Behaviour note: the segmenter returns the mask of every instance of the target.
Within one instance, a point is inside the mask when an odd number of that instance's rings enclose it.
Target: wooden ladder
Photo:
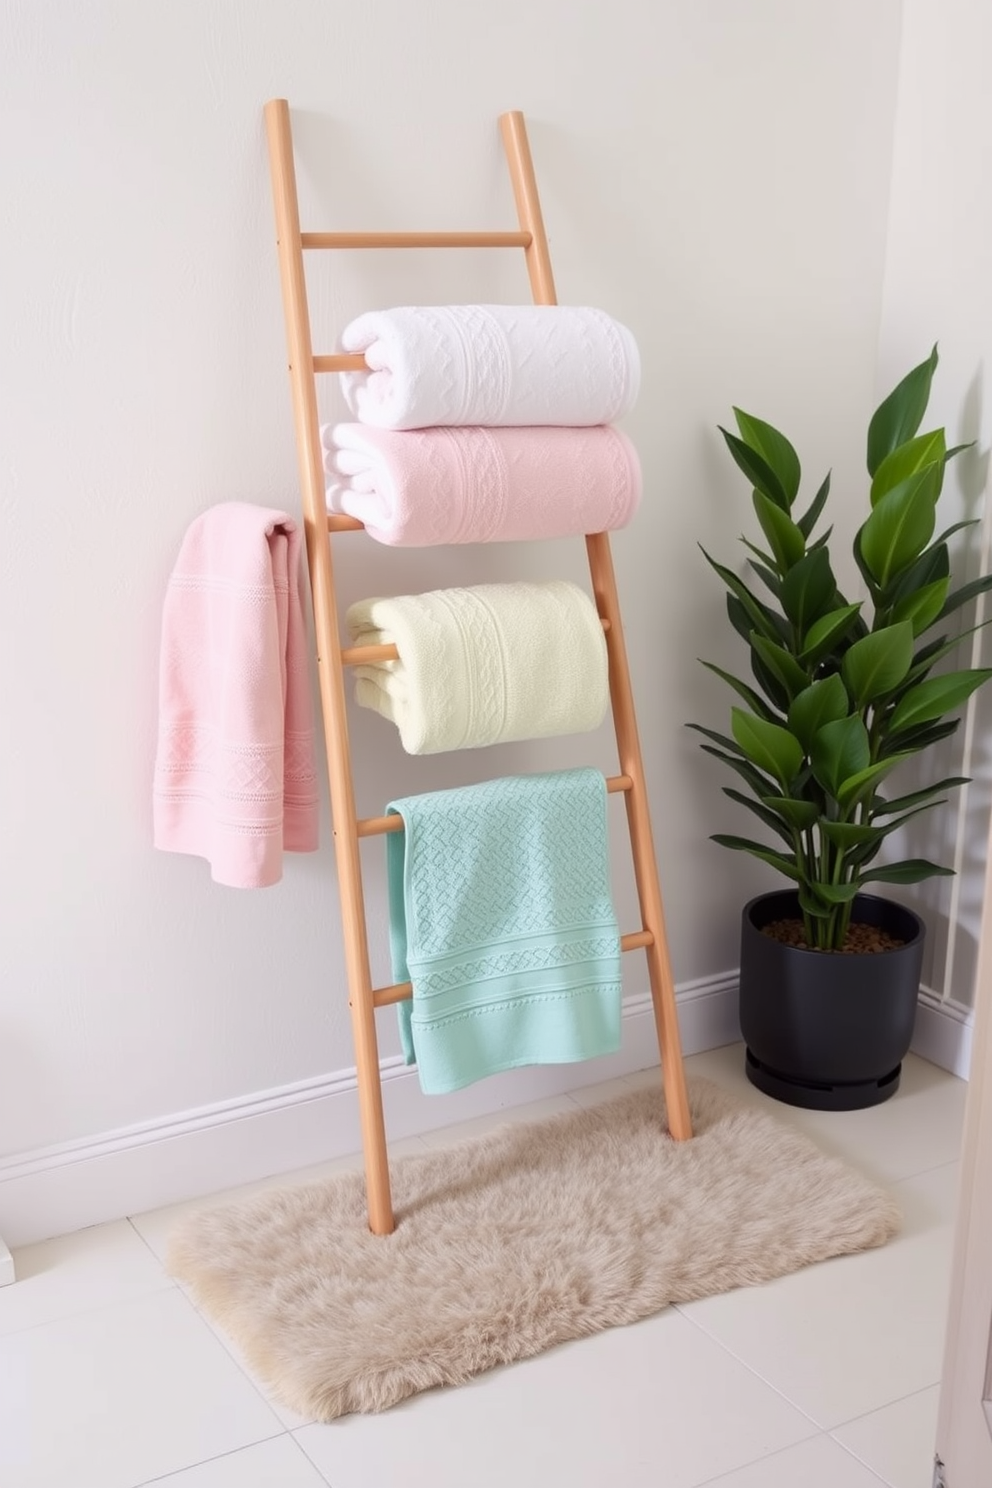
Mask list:
[[[315,375],[365,368],[363,355],[313,353],[304,267],[304,252],[321,249],[510,247],[524,250],[534,303],[550,306],[558,302],[524,119],[520,112],[506,113],[498,119],[520,221],[518,231],[496,232],[301,232],[289,108],[285,99],[273,99],[265,108],[292,398],[317,649],[319,678],[356,1062],[370,1229],[379,1235],[394,1229],[374,1010],[411,997],[411,983],[372,988],[360,856],[360,839],[403,828],[401,817],[356,818],[344,684],[345,666],[397,657],[395,646],[341,647],[329,535],[364,529],[359,521],[327,511]],[[679,1141],[691,1136],[675,998],[643,768],[609,538],[601,533],[585,537],[594,597],[605,629],[612,706],[620,772],[607,781],[607,791],[624,795],[643,928],[621,938],[622,950],[645,949],[662,1066],[669,1131]]]

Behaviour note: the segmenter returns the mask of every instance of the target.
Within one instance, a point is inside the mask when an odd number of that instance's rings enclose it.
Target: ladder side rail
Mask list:
[[[673,1137],[681,1141],[691,1136],[691,1121],[687,1099],[674,987],[640,745],[609,538],[605,532],[585,537],[593,588],[600,616],[608,623],[606,634],[611,698],[620,769],[633,783],[625,798],[637,890],[643,926],[652,939],[645,947],[663,1075],[669,1128]],[[500,127],[509,167],[520,227],[531,235],[531,245],[524,251],[533,295],[537,304],[556,304],[557,300],[535,174],[522,113],[515,111],[500,116]]]
[[[328,769],[346,965],[353,1030],[370,1230],[386,1235],[394,1229],[368,943],[331,550],[327,521],[326,498],[290,119],[287,100],[274,99],[265,108],[295,428],[317,646],[318,671]]]

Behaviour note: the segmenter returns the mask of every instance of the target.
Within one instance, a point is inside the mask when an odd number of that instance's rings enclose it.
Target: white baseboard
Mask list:
[[[361,1144],[355,1071],[350,1069],[87,1138],[0,1160],[0,1230],[10,1246],[19,1246],[357,1152]],[[617,1054],[578,1065],[532,1067],[495,1076],[442,1098],[423,1095],[415,1071],[396,1058],[383,1061],[382,1078],[387,1137],[394,1141],[647,1068],[659,1063],[651,998],[647,992],[624,1001],[622,1047]],[[687,1056],[740,1039],[737,1011],[737,970],[681,985],[677,993],[683,1051]],[[970,1054],[971,1025],[968,1011],[923,992],[913,1049],[923,1057],[966,1078]],[[0,1244],[0,1285],[13,1268]]]
[[[13,1257],[2,1238],[0,1238],[0,1287],[13,1283],[15,1279],[15,1270]]]
[[[0,1159],[0,1229],[10,1245],[19,1246],[359,1151],[361,1143],[355,1071],[350,1069],[76,1141]],[[616,1054],[579,1065],[531,1067],[495,1076],[441,1098],[422,1094],[416,1073],[398,1058],[383,1061],[382,1078],[387,1137],[393,1141],[639,1070],[659,1063],[651,996],[646,993],[624,1001],[622,1049]],[[679,989],[679,1017],[684,1051],[688,1054],[737,1040],[736,971],[690,983]]]
[[[912,1049],[918,1055],[964,1079],[968,1079],[971,1059],[974,1011],[950,999],[942,999],[930,989],[924,987],[920,992]]]

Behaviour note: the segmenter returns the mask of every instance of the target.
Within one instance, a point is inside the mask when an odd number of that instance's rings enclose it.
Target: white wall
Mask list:
[[[0,570],[4,664],[0,1031],[0,1154],[9,1176],[41,1148],[81,1142],[344,1072],[352,1062],[328,821],[318,856],[289,860],[282,885],[249,895],[212,886],[205,863],[151,850],[150,811],[159,619],[165,582],[186,525],[209,504],[233,498],[296,508],[295,464],[261,109],[268,96],[287,96],[293,109],[305,227],[512,226],[512,207],[494,121],[508,107],[527,114],[561,300],[600,305],[633,327],[645,361],[642,399],[626,425],[641,449],[648,493],[635,527],[614,542],[677,978],[682,987],[733,973],[741,902],[775,880],[706,840],[743,822],[683,724],[693,719],[724,727],[729,696],[695,659],[739,660],[697,541],[733,563],[750,504],[714,433],[735,402],[786,428],[810,467],[811,491],[832,464],[841,524],[873,398],[899,43],[899,2],[687,0],[506,0],[497,8],[459,1],[343,0],[64,0],[43,6],[6,0],[0,11],[0,213],[4,242],[0,491],[5,518]],[[343,256],[313,281],[313,313],[327,350],[347,316],[381,303],[528,298],[522,264],[507,258]],[[353,736],[360,812],[377,812],[388,795],[527,768],[615,763],[606,727],[594,738],[417,761],[404,757],[388,725],[356,710]],[[340,564],[342,598],[527,574],[584,575],[581,544],[395,555],[356,537]],[[370,851],[368,895],[377,976],[387,979],[381,873]],[[635,922],[617,814],[617,878],[623,929]],[[948,190],[935,181],[923,222],[948,208]],[[642,962],[630,957],[628,993],[644,994]],[[383,1016],[382,1052],[396,1052],[392,1015]],[[422,1124],[449,1119],[435,1103]]]
[[[988,107],[988,60],[992,46],[992,12],[982,0],[904,0],[888,245],[885,265],[877,391],[882,395],[938,342],[940,358],[926,426],[946,425],[952,443],[976,442],[950,466],[941,503],[941,529],[959,520],[978,518],[978,525],[956,539],[952,550],[955,577],[964,581],[992,568],[992,524],[985,510],[992,420],[987,382],[992,346],[992,284],[988,247],[992,234],[992,127]],[[982,900],[992,774],[992,688],[978,695],[956,736],[935,751],[926,776],[971,775],[975,783],[958,794],[954,808],[922,818],[907,848],[959,869],[954,880],[934,880],[913,890],[912,902],[926,916],[931,932],[929,984],[952,1013],[972,1005],[974,990],[976,938]],[[954,664],[992,666],[992,653],[987,635],[964,641]],[[986,600],[984,612],[960,611],[966,626],[992,611]]]

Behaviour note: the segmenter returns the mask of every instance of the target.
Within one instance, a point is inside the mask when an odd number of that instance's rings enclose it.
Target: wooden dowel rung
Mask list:
[[[369,370],[365,357],[360,353],[333,353],[313,356],[312,361],[315,373],[326,373]]]
[[[401,815],[395,814],[366,818],[359,818],[356,824],[358,837],[369,837],[403,830],[403,821]],[[607,792],[611,794],[629,791],[632,786],[631,777],[623,775],[607,778],[606,785]],[[639,932],[649,936],[649,939],[642,942],[646,946],[650,941],[650,932]]]
[[[396,645],[392,643],[377,645],[363,645],[343,648],[341,652],[342,665],[349,666],[367,664],[384,661],[399,660],[399,654]]]
[[[374,1006],[378,1008],[409,1000],[412,996],[412,985],[409,981],[373,989],[372,996]],[[644,930],[623,935],[620,941],[620,947],[622,952],[648,947],[653,944],[654,938],[650,931]]]
[[[377,645],[363,645],[341,648],[341,660],[343,665],[348,666],[368,664],[399,659],[399,652],[394,642]],[[610,627],[610,621],[602,618],[601,622],[605,633]]]
[[[364,531],[364,525],[360,520],[343,514],[334,513],[328,515],[327,523],[329,532]]]
[[[455,231],[319,232],[303,232],[300,239],[303,250],[336,249],[407,248],[529,248],[532,240],[530,232],[522,230],[510,231]]]

